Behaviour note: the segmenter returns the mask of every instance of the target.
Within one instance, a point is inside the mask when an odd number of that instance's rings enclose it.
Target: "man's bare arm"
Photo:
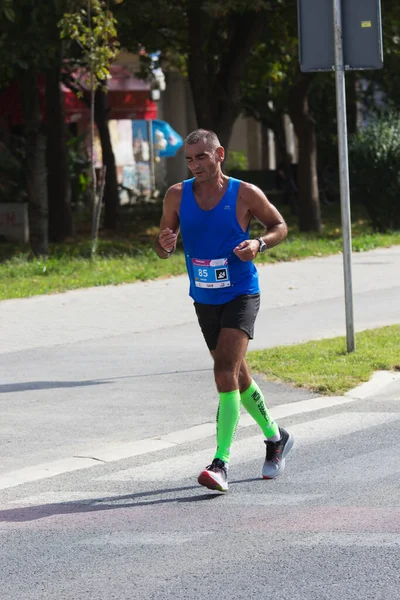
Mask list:
[[[265,195],[260,189],[253,185],[246,183],[242,183],[240,191],[241,200],[249,213],[261,223],[265,227],[265,231],[261,237],[269,249],[275,246],[284,240],[287,235],[287,226],[282,216],[274,205],[270,203]],[[256,240],[245,240],[234,249],[235,254],[242,260],[246,261],[253,260],[258,252],[260,243]]]
[[[179,231],[179,210],[182,192],[182,184],[177,184],[168,189],[164,199],[163,209],[163,213],[160,224],[160,230],[154,242],[154,248],[158,256],[163,259],[169,258],[173,253],[176,247],[177,238]]]

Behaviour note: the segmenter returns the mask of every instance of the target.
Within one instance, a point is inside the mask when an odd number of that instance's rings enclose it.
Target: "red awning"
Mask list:
[[[108,83],[110,112],[109,119],[157,119],[157,104],[150,97],[150,86],[144,81],[135,77],[132,73],[122,66],[114,65],[110,68],[112,77]],[[0,91],[0,114],[10,126],[23,124],[23,117],[18,86],[13,82],[6,90]],[[90,111],[86,104],[69,89],[62,84],[61,88],[63,92],[66,122],[84,121],[89,119]],[[43,116],[45,112],[44,85],[40,85],[40,102]],[[40,76],[40,83],[44,82],[44,77]]]
[[[157,119],[157,105],[149,97],[149,93],[140,91],[133,92],[113,91],[109,91],[109,106],[110,108],[109,119]],[[89,119],[89,109],[85,103],[76,96],[77,95],[66,87],[63,90],[66,121],[73,122]]]
[[[157,119],[157,104],[151,100],[150,93],[150,87],[147,82],[134,76],[128,69],[120,65],[112,65],[110,70],[111,78],[107,84],[109,97],[108,98],[110,110],[109,119]],[[70,121],[75,121],[81,118],[88,118],[89,112],[85,104],[71,91],[63,86],[66,116]],[[85,77],[83,73],[76,73],[77,78],[85,89],[88,89]]]

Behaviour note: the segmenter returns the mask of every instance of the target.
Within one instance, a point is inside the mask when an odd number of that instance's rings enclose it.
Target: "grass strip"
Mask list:
[[[180,245],[176,253],[170,260],[159,260],[153,249],[153,242],[157,233],[161,206],[130,208],[123,221],[125,229],[117,233],[101,232],[96,257],[91,259],[91,247],[87,232],[83,229],[75,239],[63,244],[51,244],[48,257],[40,260],[32,256],[28,248],[6,243],[0,244],[0,300],[27,297],[40,294],[56,293],[79,288],[107,285],[115,285],[178,275],[186,272],[184,255]],[[299,233],[295,217],[283,211],[289,227],[289,237],[280,245],[257,257],[257,264],[290,261],[337,254],[342,251],[340,212],[337,206],[324,207],[324,226],[321,234]],[[389,232],[385,234],[372,232],[360,208],[353,210],[352,237],[353,251],[361,252],[400,244],[400,232]],[[251,238],[261,234],[262,228],[258,223],[252,223]]]
[[[374,372],[378,370],[389,370],[400,371],[400,325],[395,325],[365,331],[356,334],[356,351],[352,353],[347,353],[346,346],[346,337],[340,337],[310,342],[291,346],[281,346],[260,351],[250,351],[247,356],[249,365],[253,371],[262,374],[267,380],[287,383],[296,387],[306,388],[319,394],[332,395],[341,395],[360,384],[369,380]]]
[[[173,260],[163,261],[155,257],[152,250],[145,250],[137,254],[114,257],[97,257],[93,260],[86,258],[63,256],[59,258],[50,257],[45,260],[35,260],[29,261],[24,258],[14,258],[3,264],[0,268],[0,300],[15,298],[21,298],[41,294],[57,293],[75,289],[108,285],[114,285],[155,279],[159,277],[173,277],[186,271],[183,254]]]

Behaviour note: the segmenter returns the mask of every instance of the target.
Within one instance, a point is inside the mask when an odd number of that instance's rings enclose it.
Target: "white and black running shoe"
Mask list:
[[[281,438],[279,441],[275,442],[265,440],[266,448],[266,457],[262,472],[262,477],[265,479],[273,479],[282,473],[285,467],[285,457],[293,446],[294,440],[292,435],[283,428],[279,428]]]

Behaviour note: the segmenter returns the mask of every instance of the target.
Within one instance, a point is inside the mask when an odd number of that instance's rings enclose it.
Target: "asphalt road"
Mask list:
[[[186,277],[156,282],[95,289],[0,303],[0,599],[21,599],[159,599],[248,598],[397,600],[399,596],[400,496],[399,376],[384,373],[371,384],[343,398],[319,399],[306,392],[258,380],[278,421],[294,433],[297,442],[287,461],[287,470],[276,482],[260,480],[264,446],[256,426],[244,414],[235,441],[230,472],[230,491],[224,497],[196,486],[196,474],[213,458],[215,402],[210,359],[199,333],[187,292]],[[342,267],[340,256],[260,267],[263,299],[252,349],[345,334]],[[399,322],[400,247],[355,255],[353,261],[356,330]]]

